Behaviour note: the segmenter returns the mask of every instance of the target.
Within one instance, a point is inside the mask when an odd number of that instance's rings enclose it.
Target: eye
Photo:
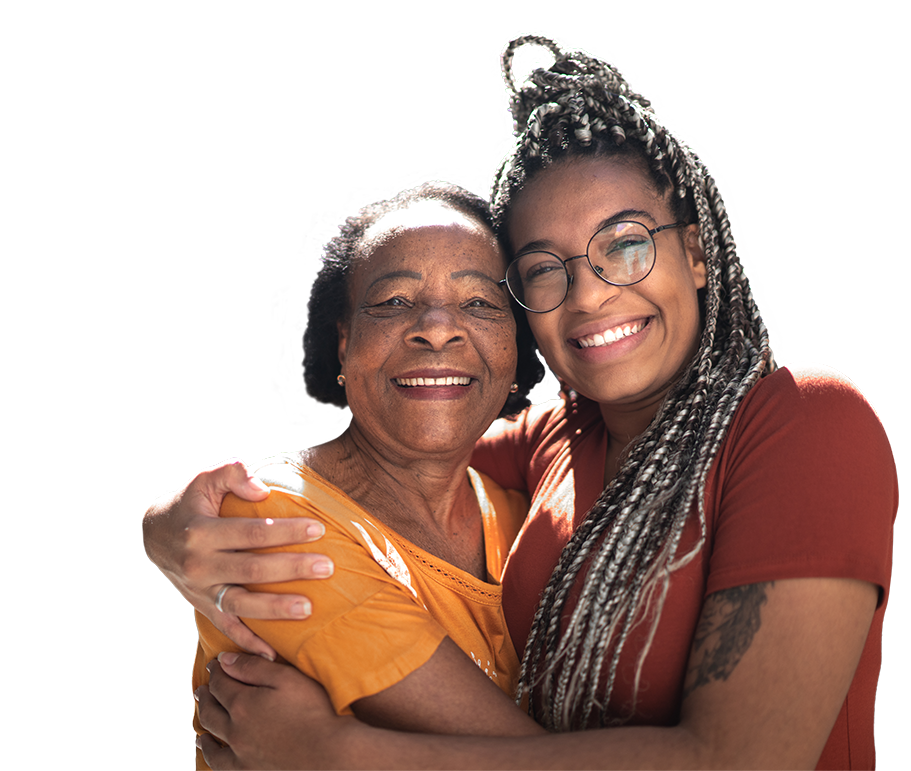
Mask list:
[[[385,300],[381,301],[370,306],[378,308],[385,307],[392,307],[390,308],[399,307],[411,307],[407,300],[399,296],[395,296]]]
[[[637,235],[629,235],[617,239],[611,242],[606,252],[608,254],[620,252],[621,253],[634,253],[644,247],[647,248],[649,242],[648,239]]]
[[[464,307],[473,308],[485,308],[498,307],[489,301],[482,298],[475,298],[464,304]]]
[[[548,280],[560,276],[564,270],[563,263],[548,253],[529,253],[519,258],[517,266],[521,281],[526,284]]]
[[[413,308],[413,303],[406,297],[399,295],[394,295],[374,301],[367,301],[362,306],[363,311],[368,315],[376,318],[395,317]]]
[[[606,270],[611,274],[615,274],[617,270],[629,272],[635,272],[643,270],[650,261],[652,252],[652,243],[650,239],[636,234],[628,234],[610,241],[603,249],[601,256],[594,256],[593,263],[600,272]],[[603,261],[604,265],[597,265]]]
[[[503,297],[477,296],[477,295],[460,304],[460,308],[469,315],[478,318],[491,320],[504,318],[508,315],[511,315],[511,311],[508,306],[508,301]]]

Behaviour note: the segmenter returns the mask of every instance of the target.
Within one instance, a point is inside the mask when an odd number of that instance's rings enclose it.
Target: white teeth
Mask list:
[[[466,386],[470,384],[470,377],[456,377],[424,378],[395,378],[396,385],[409,387],[424,386],[436,387],[457,385],[462,386]]]
[[[598,333],[584,338],[579,338],[577,342],[581,348],[595,347],[608,345],[638,332],[645,326],[640,322],[632,325],[628,325],[612,330],[607,330],[602,333]]]

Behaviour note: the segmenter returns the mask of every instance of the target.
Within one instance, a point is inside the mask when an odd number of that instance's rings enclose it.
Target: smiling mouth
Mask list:
[[[469,386],[472,378],[466,377],[450,377],[428,378],[417,377],[419,378],[395,378],[394,381],[398,386],[409,387],[435,387],[458,386]]]
[[[578,338],[571,340],[574,345],[579,348],[601,347],[610,345],[616,342],[639,332],[648,324],[648,320],[644,319],[630,324],[626,324],[612,329],[608,329],[600,333]]]

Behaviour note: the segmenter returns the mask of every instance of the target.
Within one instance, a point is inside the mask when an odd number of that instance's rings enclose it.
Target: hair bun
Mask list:
[[[514,130],[517,136],[523,133],[533,112],[540,106],[551,103],[564,104],[571,100],[605,105],[615,100],[617,94],[645,110],[650,110],[650,102],[642,96],[633,92],[626,81],[617,69],[580,51],[564,52],[554,41],[542,36],[527,35],[511,40],[500,59],[504,79],[511,94],[510,109],[515,123]],[[536,68],[530,73],[521,87],[517,87],[513,66],[516,51],[523,46],[529,44],[547,48],[554,56],[555,62],[547,69]]]

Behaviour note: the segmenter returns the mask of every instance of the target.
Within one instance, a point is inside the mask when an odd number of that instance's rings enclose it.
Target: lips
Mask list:
[[[649,324],[649,319],[645,318],[609,327],[574,338],[570,338],[569,342],[578,348],[587,348],[608,346],[638,333]]]

